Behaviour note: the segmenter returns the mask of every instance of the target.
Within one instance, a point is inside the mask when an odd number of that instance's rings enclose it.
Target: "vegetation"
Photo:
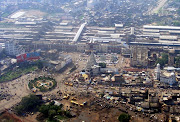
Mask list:
[[[14,70],[9,70],[1,76],[0,77],[0,82],[4,82],[13,80],[23,75],[24,74],[26,74],[30,72],[34,71],[38,69],[37,66],[29,66],[27,67],[21,67],[13,69]]]
[[[6,56],[4,49],[0,54],[0,59],[4,59]]]
[[[54,104],[56,103],[53,101],[54,102],[49,103],[51,104],[45,105],[40,106],[39,111],[40,112],[44,115],[44,118],[51,122],[59,122],[59,120],[66,119],[72,117],[69,111],[62,110],[63,105],[58,106]]]
[[[33,62],[35,63],[31,64],[27,62],[15,65],[13,65],[4,71],[4,72],[0,77],[0,83],[3,82],[5,82],[13,80],[25,74],[29,73],[33,71],[35,71],[39,69],[42,69],[43,66],[41,61],[36,61],[38,62]]]
[[[43,62],[41,61],[37,61],[37,63],[38,69],[42,69],[43,67]]]
[[[106,68],[106,63],[99,63],[99,66],[102,68]]]
[[[179,68],[180,66],[180,56],[178,57],[176,57],[175,60],[175,67]]]
[[[180,22],[178,21],[174,21],[173,24],[175,26],[180,26]]]
[[[129,114],[123,113],[118,117],[119,122],[129,122],[131,117]]]
[[[26,112],[33,111],[31,110],[37,109],[37,108],[41,103],[41,99],[35,95],[31,94],[31,95],[23,97],[20,103],[16,108],[15,106],[15,111],[18,115],[22,115]]]
[[[39,78],[35,78],[35,79],[30,81],[28,85],[30,89],[34,88],[34,87],[38,88],[41,92],[45,92],[53,89],[57,86],[57,84],[56,80],[50,77],[37,77]],[[48,88],[44,86],[37,86],[37,81],[41,81],[45,83],[47,82],[45,81],[52,81],[53,83],[54,84],[49,84],[49,87]]]
[[[157,59],[156,64],[158,64],[159,63],[161,67],[161,68],[165,66],[166,63],[167,65],[168,61],[168,54],[166,53],[162,53],[162,57]]]

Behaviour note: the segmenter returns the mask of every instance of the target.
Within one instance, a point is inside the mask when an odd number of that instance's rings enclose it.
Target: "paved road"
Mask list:
[[[168,0],[160,0],[156,3],[158,4],[157,7],[154,8],[151,12],[151,14],[153,14],[160,10],[165,4]]]

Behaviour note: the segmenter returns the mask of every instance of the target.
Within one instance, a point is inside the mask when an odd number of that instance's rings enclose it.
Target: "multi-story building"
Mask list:
[[[8,55],[14,56],[18,55],[26,53],[25,52],[25,51],[22,46],[19,45],[17,41],[13,40],[9,41],[6,41],[5,44],[5,53]]]
[[[148,52],[149,50],[145,47],[140,47],[134,46],[136,47],[132,46],[131,49],[131,66],[138,66],[136,67],[140,66],[144,67],[148,66]]]

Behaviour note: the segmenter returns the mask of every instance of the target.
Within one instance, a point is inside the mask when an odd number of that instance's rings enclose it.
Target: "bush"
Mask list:
[[[62,105],[58,106],[53,104],[56,102],[52,101],[54,102],[50,102],[49,105],[44,105],[40,106],[39,111],[40,112],[44,115],[45,118],[48,118],[48,121],[54,121],[52,122],[57,121],[59,121],[56,119],[65,119],[69,117],[72,117],[69,111],[66,111],[62,110],[63,105],[62,107]]]
[[[102,68],[106,68],[106,63],[99,63],[99,66]]]
[[[131,117],[129,114],[123,113],[118,117],[119,122],[129,122],[130,121],[130,117]]]
[[[41,101],[40,98],[35,95],[32,95],[31,93],[31,95],[23,97],[21,101],[19,106],[15,107],[15,110],[17,114],[21,115],[26,112],[28,111],[32,111],[30,110],[37,108],[38,104],[39,106]]]

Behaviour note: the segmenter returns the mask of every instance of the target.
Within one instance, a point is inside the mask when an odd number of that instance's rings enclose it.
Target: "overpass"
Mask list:
[[[73,40],[73,42],[77,42],[86,24],[87,23],[83,23],[80,27]]]

